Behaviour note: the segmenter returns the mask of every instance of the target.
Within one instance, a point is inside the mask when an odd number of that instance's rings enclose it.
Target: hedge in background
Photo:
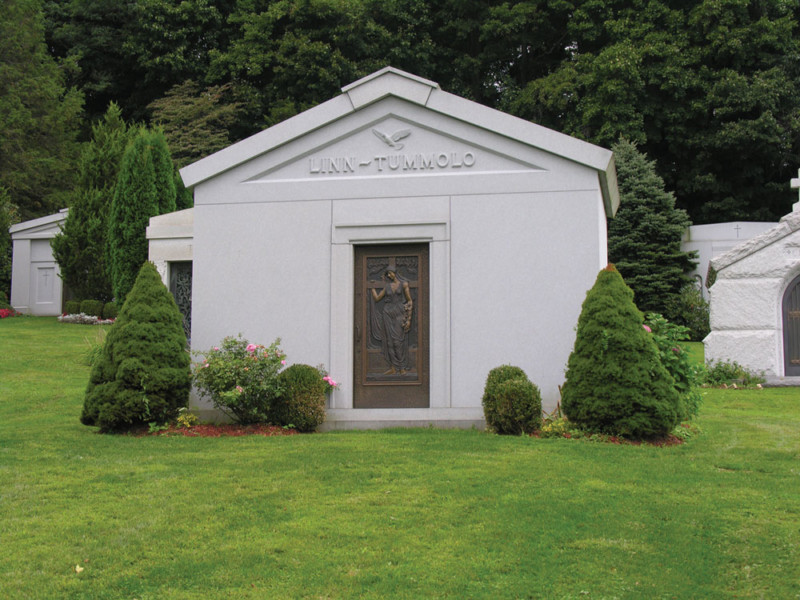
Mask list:
[[[114,326],[109,330],[100,359],[93,367],[87,387],[81,420],[85,425],[98,425],[103,432],[127,430],[151,422],[163,423],[176,417],[180,408],[188,404],[191,378],[189,353],[185,350],[186,339],[183,332],[181,315],[171,295],[163,284],[153,264],[147,261],[142,267]]]
[[[541,396],[538,387],[531,382],[521,368],[509,365],[502,365],[491,370],[487,377],[482,403],[487,426],[497,433],[516,435],[531,433],[541,427]]]
[[[271,419],[274,424],[284,426],[291,426],[302,432],[312,432],[325,420],[325,395],[326,385],[319,370],[309,365],[301,364],[295,364],[280,373],[278,377],[282,392],[274,404]]]
[[[575,345],[569,358],[565,384],[562,389],[562,407],[569,420],[589,431],[635,438],[645,438],[666,435],[677,423],[681,413],[680,400],[671,377],[660,361],[657,348],[651,336],[643,326],[643,316],[633,303],[633,294],[612,264],[600,272],[594,285],[587,294],[578,323]]]
[[[102,319],[103,313],[103,309],[104,303],[99,300],[92,300],[89,299],[81,301],[80,306],[80,312],[89,315],[95,316]]]

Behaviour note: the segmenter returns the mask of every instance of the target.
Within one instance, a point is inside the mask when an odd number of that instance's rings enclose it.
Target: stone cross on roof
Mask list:
[[[800,169],[798,169],[798,177],[791,179],[790,185],[792,189],[797,189],[800,194]],[[797,211],[800,210],[800,201],[799,201],[793,205],[793,211]]]

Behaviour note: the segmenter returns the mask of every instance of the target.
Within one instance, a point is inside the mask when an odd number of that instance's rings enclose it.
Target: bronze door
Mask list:
[[[793,280],[785,292],[783,299],[783,327],[785,376],[800,376],[800,277]]]
[[[355,247],[354,384],[354,408],[428,408],[429,404],[428,283],[429,248],[427,244],[361,245]]]

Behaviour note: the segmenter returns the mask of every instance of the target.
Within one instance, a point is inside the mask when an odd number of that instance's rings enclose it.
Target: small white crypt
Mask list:
[[[268,344],[279,336],[290,363],[324,364],[341,386],[331,393],[325,428],[366,428],[415,425],[468,426],[484,424],[481,399],[487,371],[502,364],[520,365],[541,390],[545,408],[556,406],[582,302],[607,259],[606,217],[613,217],[619,202],[612,152],[442,91],[436,83],[387,67],[344,88],[341,95],[180,170],[185,184],[194,190],[192,253],[192,348],[201,351],[238,332],[252,342]],[[164,216],[151,220],[151,237],[169,226]],[[151,259],[161,260],[162,275],[169,278],[170,264],[151,247]],[[209,409],[195,398],[196,409]]]
[[[10,227],[9,231],[12,241],[12,274],[10,303],[15,310],[21,313],[39,316],[56,316],[61,314],[65,291],[60,275],[60,269],[54,257],[51,246],[51,240],[59,233],[67,217],[68,209],[63,209],[57,213],[19,223]]]
[[[783,217],[777,225],[711,260],[711,266],[715,273],[715,281],[710,289],[711,321],[711,332],[704,340],[706,361],[735,361],[753,371],[762,372],[773,382],[782,378],[800,376],[800,202],[794,204],[792,212]],[[792,187],[800,188],[800,177],[792,180]]]

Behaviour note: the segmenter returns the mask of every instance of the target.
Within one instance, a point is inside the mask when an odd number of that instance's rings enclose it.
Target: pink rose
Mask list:
[[[647,325],[644,325],[643,323],[643,327],[648,333],[652,333],[652,332],[651,328]]]
[[[242,393],[243,392],[243,388],[237,384],[236,389],[238,393]]]
[[[249,353],[253,353],[259,347],[256,345],[251,343],[247,345],[246,350]]]

